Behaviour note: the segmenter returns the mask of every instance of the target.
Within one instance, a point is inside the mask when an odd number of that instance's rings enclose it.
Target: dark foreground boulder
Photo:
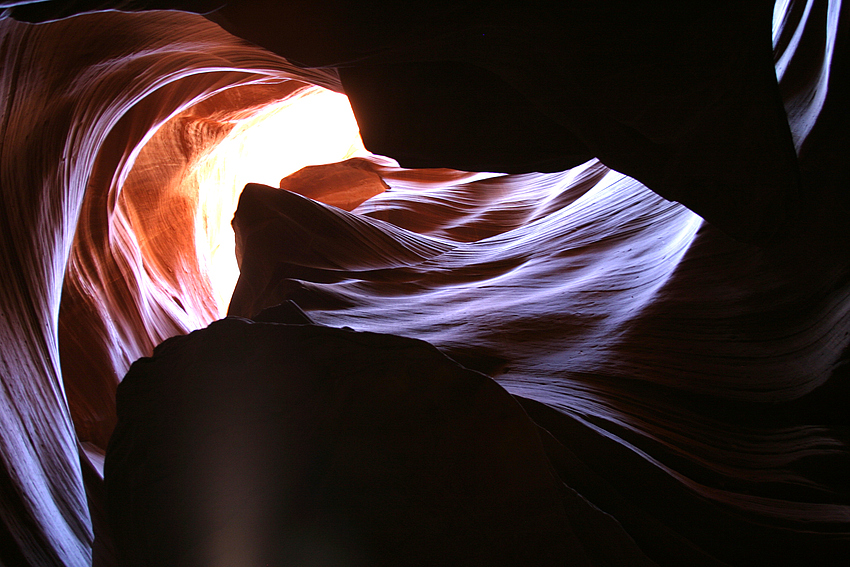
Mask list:
[[[565,506],[575,508],[575,495],[556,480],[533,422],[506,391],[484,375],[463,368],[423,341],[318,326],[259,323],[229,317],[191,335],[169,339],[157,348],[153,357],[136,361],[118,390],[118,424],[106,458],[106,479],[110,519],[123,565],[588,565],[596,563],[573,530]],[[582,504],[580,516],[602,514]]]

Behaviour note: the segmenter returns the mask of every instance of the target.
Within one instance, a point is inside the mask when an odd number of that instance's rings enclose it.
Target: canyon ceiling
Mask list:
[[[224,565],[333,560],[341,564],[844,565],[850,555],[850,303],[848,25],[840,0],[788,0],[680,6],[681,2],[518,3],[495,6],[482,2],[252,2],[0,2],[0,344],[0,565]],[[304,168],[272,186],[215,173],[215,150],[273,108],[291,109],[322,96],[322,89],[348,95],[365,147],[343,145],[338,162]],[[232,217],[239,276],[229,306],[211,273]]]

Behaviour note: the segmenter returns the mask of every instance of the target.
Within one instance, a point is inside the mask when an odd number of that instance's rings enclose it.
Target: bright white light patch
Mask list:
[[[278,188],[280,179],[306,166],[337,162],[353,157],[368,155],[359,136],[359,130],[347,97],[315,86],[280,102],[265,108],[251,118],[241,121],[221,144],[215,147],[197,169],[199,184],[200,225],[196,231],[199,239],[207,239],[196,244],[199,254],[206,257],[199,258],[201,265],[206,265],[217,299],[220,314],[224,316],[239,274],[235,256],[234,235],[230,224],[242,190],[247,183],[261,183]]]

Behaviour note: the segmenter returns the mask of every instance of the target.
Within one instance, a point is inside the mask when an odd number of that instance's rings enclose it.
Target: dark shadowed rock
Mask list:
[[[118,391],[119,423],[107,454],[106,477],[110,517],[125,565],[593,565],[564,510],[564,490],[551,469],[532,421],[508,393],[487,377],[461,367],[422,341],[308,325],[266,324],[231,318],[160,345],[153,355],[134,364]]]

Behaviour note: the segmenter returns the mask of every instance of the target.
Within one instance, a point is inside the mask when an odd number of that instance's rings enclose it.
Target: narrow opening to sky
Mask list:
[[[278,187],[282,178],[306,166],[337,162],[353,157],[368,155],[359,136],[359,129],[346,96],[316,86],[299,92],[283,101],[270,105],[251,118],[242,121],[198,166],[200,221],[203,225],[196,232],[199,238],[206,238],[208,242],[198,242],[197,248],[202,255],[209,251],[208,257],[199,259],[206,265],[216,294],[220,313],[224,316],[239,275],[235,254],[234,234],[230,224],[242,190],[247,183],[258,183]]]

